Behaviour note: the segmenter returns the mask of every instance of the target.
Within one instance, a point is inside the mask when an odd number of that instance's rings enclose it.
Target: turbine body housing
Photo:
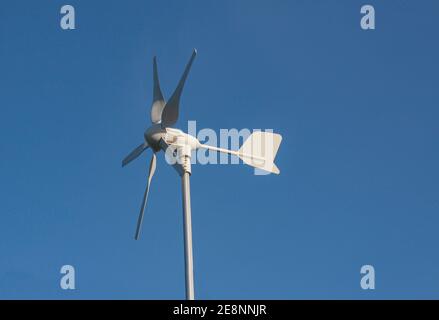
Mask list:
[[[191,159],[192,151],[200,147],[200,142],[194,137],[178,129],[172,128],[166,128],[166,133],[164,137],[164,141],[169,145],[176,149],[177,162],[182,165],[184,171],[190,173],[191,173]]]

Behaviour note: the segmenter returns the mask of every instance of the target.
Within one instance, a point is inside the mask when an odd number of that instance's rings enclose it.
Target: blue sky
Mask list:
[[[64,31],[59,28],[61,1],[5,1],[0,5],[0,179],[0,298],[83,299],[103,298],[138,299],[184,299],[184,266],[180,180],[160,155],[148,203],[141,240],[134,241],[135,224],[146,180],[149,152],[122,170],[120,162],[140,142],[149,123],[149,110],[152,98],[152,57],[157,54],[162,88],[167,98],[172,93],[193,47],[199,51],[183,93],[179,127],[186,131],[188,120],[197,120],[198,128],[272,128],[284,137],[276,160],[282,175],[254,176],[250,167],[217,165],[193,166],[192,193],[196,297],[202,299],[327,299],[439,298],[438,169],[439,63],[437,1],[254,1],[69,1],[76,9],[76,30]],[[374,32],[360,29],[360,7],[366,3],[375,5],[377,22]],[[72,264],[76,270],[76,290],[66,292],[59,287],[61,265]],[[360,267],[372,263],[376,272],[376,290],[367,292],[360,288]]]

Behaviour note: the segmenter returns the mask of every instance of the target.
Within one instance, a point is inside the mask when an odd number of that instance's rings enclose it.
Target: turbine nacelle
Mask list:
[[[163,138],[166,143],[171,146],[178,149],[179,148],[188,148],[191,150],[195,150],[202,146],[200,142],[199,142],[197,138],[182,131],[178,129],[172,128],[166,128],[166,133],[164,137]]]

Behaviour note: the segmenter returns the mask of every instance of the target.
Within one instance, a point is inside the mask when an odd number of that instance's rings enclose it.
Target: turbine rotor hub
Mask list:
[[[144,134],[144,138],[145,140],[152,149],[156,152],[160,150],[160,140],[165,137],[166,133],[166,129],[162,128],[160,124],[154,124],[146,130]]]

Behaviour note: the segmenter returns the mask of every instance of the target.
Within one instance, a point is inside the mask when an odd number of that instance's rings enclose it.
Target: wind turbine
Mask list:
[[[276,174],[281,173],[273,162],[283,137],[278,134],[256,131],[248,137],[239,150],[235,151],[216,147],[200,143],[197,138],[185,133],[179,129],[171,128],[178,120],[180,99],[185,82],[197,53],[195,48],[177,86],[170,99],[166,102],[161,91],[158,75],[156,58],[153,59],[153,101],[151,109],[151,119],[152,125],[144,132],[144,141],[129,154],[122,162],[123,167],[138,157],[144,151],[149,148],[152,150],[152,155],[146,187],[142,202],[135,235],[135,239],[138,240],[143,219],[150,187],[156,168],[156,153],[161,150],[166,153],[168,161],[177,171],[181,178],[182,184],[184,225],[186,300],[194,300],[193,252],[192,245],[192,233],[190,191],[191,159],[192,151],[202,148],[234,155],[242,159],[245,164]]]

